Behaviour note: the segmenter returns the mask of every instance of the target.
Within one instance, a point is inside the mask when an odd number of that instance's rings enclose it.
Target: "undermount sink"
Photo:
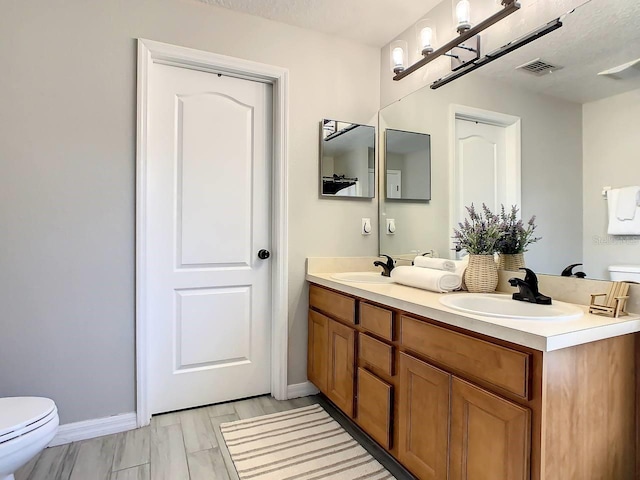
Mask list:
[[[382,276],[380,272],[344,272],[342,273],[336,273],[332,275],[332,279],[346,282],[367,283],[371,283],[382,284],[393,283],[390,277]]]
[[[552,305],[541,305],[513,300],[510,295],[461,293],[444,296],[439,299],[442,304],[453,309],[472,314],[494,317],[524,320],[543,320],[552,321],[577,319],[585,313],[575,305],[554,301]]]

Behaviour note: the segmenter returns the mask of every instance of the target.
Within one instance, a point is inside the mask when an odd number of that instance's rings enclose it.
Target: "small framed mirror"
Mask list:
[[[320,193],[322,197],[374,198],[375,194],[375,127],[371,126],[345,122],[328,119],[323,119],[321,123],[320,140]]]
[[[385,132],[385,165],[386,175],[385,182],[386,200],[427,201],[431,200],[431,144],[430,135],[422,133],[388,129]]]

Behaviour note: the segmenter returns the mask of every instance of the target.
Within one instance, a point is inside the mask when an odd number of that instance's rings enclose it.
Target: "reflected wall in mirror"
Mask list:
[[[329,197],[373,198],[375,194],[375,127],[327,119],[324,119],[321,124],[320,167],[320,188],[321,196]]]
[[[429,203],[400,203],[380,198],[380,252],[397,256],[434,251],[437,256],[454,258],[452,239],[454,167],[456,159],[455,106],[463,106],[520,118],[521,216],[525,221],[536,214],[536,236],[543,237],[524,254],[527,266],[539,273],[560,275],[566,266],[576,263],[583,264],[573,271],[584,271],[589,279],[609,279],[609,265],[640,264],[640,234],[609,235],[609,203],[602,193],[604,186],[620,187],[640,185],[640,136],[638,129],[640,114],[640,69],[629,67],[623,75],[603,75],[599,73],[636,60],[640,55],[639,3],[625,0],[587,3],[565,18],[562,28],[488,65],[437,90],[425,87],[380,110],[379,128],[428,132],[432,135],[431,152],[432,195]],[[515,23],[517,15],[546,22],[558,16],[558,9],[568,7],[568,3],[540,0],[511,17]],[[538,58],[558,67],[554,72],[537,76],[516,68]],[[501,24],[500,29],[490,30],[493,41],[501,44],[515,38],[514,31],[504,32],[506,26]],[[393,82],[382,82],[382,98],[392,97]],[[425,85],[438,78],[425,78],[440,74],[433,66],[431,73],[424,71]],[[391,235],[385,227],[387,219],[394,219],[395,231]],[[381,169],[386,160],[381,156]]]
[[[388,129],[385,132],[385,161],[386,181],[385,186],[386,198],[396,200],[427,201],[431,199],[431,140],[428,134],[398,130]]]

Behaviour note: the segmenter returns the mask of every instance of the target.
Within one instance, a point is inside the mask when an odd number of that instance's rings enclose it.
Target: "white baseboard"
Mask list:
[[[136,417],[136,412],[121,414],[108,417],[95,419],[60,425],[57,434],[48,446],[55,446],[121,432],[131,430],[137,428]]]
[[[303,383],[288,385],[288,397],[289,399],[308,396],[317,394],[320,391],[310,382],[308,381]]]

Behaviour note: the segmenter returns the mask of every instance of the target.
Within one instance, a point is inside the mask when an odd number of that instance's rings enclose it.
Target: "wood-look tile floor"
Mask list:
[[[15,474],[16,480],[219,480],[233,480],[238,478],[218,427],[221,423],[299,408],[317,402],[317,397],[307,397],[279,402],[268,395],[254,398],[161,415],[154,416],[149,426],[135,430],[46,449]]]

